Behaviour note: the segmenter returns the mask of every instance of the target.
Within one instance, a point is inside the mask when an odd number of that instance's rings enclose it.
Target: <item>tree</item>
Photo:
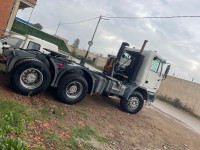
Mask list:
[[[42,30],[43,27],[42,26],[40,23],[35,23],[37,24],[35,24],[31,25],[39,30]]]
[[[80,42],[81,41],[77,38],[72,45],[72,47],[77,48],[78,49]]]

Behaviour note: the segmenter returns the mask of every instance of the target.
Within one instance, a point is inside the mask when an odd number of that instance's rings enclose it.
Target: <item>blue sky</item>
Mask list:
[[[200,29],[199,31],[200,18],[178,18],[176,19],[144,19],[134,20],[118,19],[102,20],[100,24],[92,47],[90,52],[100,53],[105,56],[108,54],[116,54],[122,42],[125,41],[129,43],[137,48],[141,48],[144,40],[149,40],[146,49],[155,50],[172,65],[170,73],[171,75],[174,73],[176,77],[182,78],[191,81],[193,77],[195,82],[200,82],[200,49],[199,51],[200,43],[199,41],[200,37]],[[38,0],[37,6],[34,10],[31,20],[34,23],[41,23],[44,28],[44,31],[54,35],[57,27],[45,28],[60,23],[67,23],[79,21],[103,15],[104,16],[119,16],[132,17],[137,16],[141,17],[146,16],[164,16],[187,15],[200,15],[200,1],[196,0],[142,0],[137,1],[135,0],[91,0],[93,1],[85,0]],[[80,38],[80,48],[87,49],[89,40],[90,40],[98,19],[87,22],[78,24],[60,26],[57,34],[69,40],[69,44],[72,44],[76,38]],[[27,9],[18,12],[17,16],[23,19],[28,20],[31,10],[32,9]]]

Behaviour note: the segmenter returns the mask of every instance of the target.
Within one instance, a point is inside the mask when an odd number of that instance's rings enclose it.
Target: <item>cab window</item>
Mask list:
[[[150,70],[156,73],[160,76],[161,74],[162,68],[162,64],[161,60],[156,57],[155,56],[152,62],[152,64]]]
[[[40,50],[40,44],[35,43],[30,41],[27,48],[28,49]]]
[[[13,37],[9,37],[7,38],[2,38],[1,41],[2,43],[5,42],[9,45],[15,48],[17,48],[21,47],[21,45],[23,42],[24,41],[18,38]]]
[[[127,59],[131,59],[131,55],[126,51],[125,51],[122,56],[122,57]]]

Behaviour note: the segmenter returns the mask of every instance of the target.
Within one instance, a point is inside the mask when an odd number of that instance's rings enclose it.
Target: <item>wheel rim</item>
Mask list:
[[[130,109],[134,109],[138,108],[140,101],[138,97],[131,97],[128,101],[128,106]]]
[[[42,84],[43,80],[43,75],[39,70],[34,68],[29,68],[31,69],[27,69],[23,71],[20,77],[20,81],[21,85],[28,89],[33,89],[37,88]]]
[[[83,91],[83,87],[81,83],[77,81],[72,81],[74,82],[69,83],[66,88],[66,94],[69,98],[74,99],[78,98],[82,93]]]

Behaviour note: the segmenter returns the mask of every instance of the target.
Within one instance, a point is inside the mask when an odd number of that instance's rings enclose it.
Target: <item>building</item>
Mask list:
[[[23,9],[31,7],[32,8],[34,8],[37,2],[37,0],[1,0],[0,3],[0,37],[3,36],[4,36],[5,32],[3,31],[10,32],[11,29],[15,18],[19,9]]]

